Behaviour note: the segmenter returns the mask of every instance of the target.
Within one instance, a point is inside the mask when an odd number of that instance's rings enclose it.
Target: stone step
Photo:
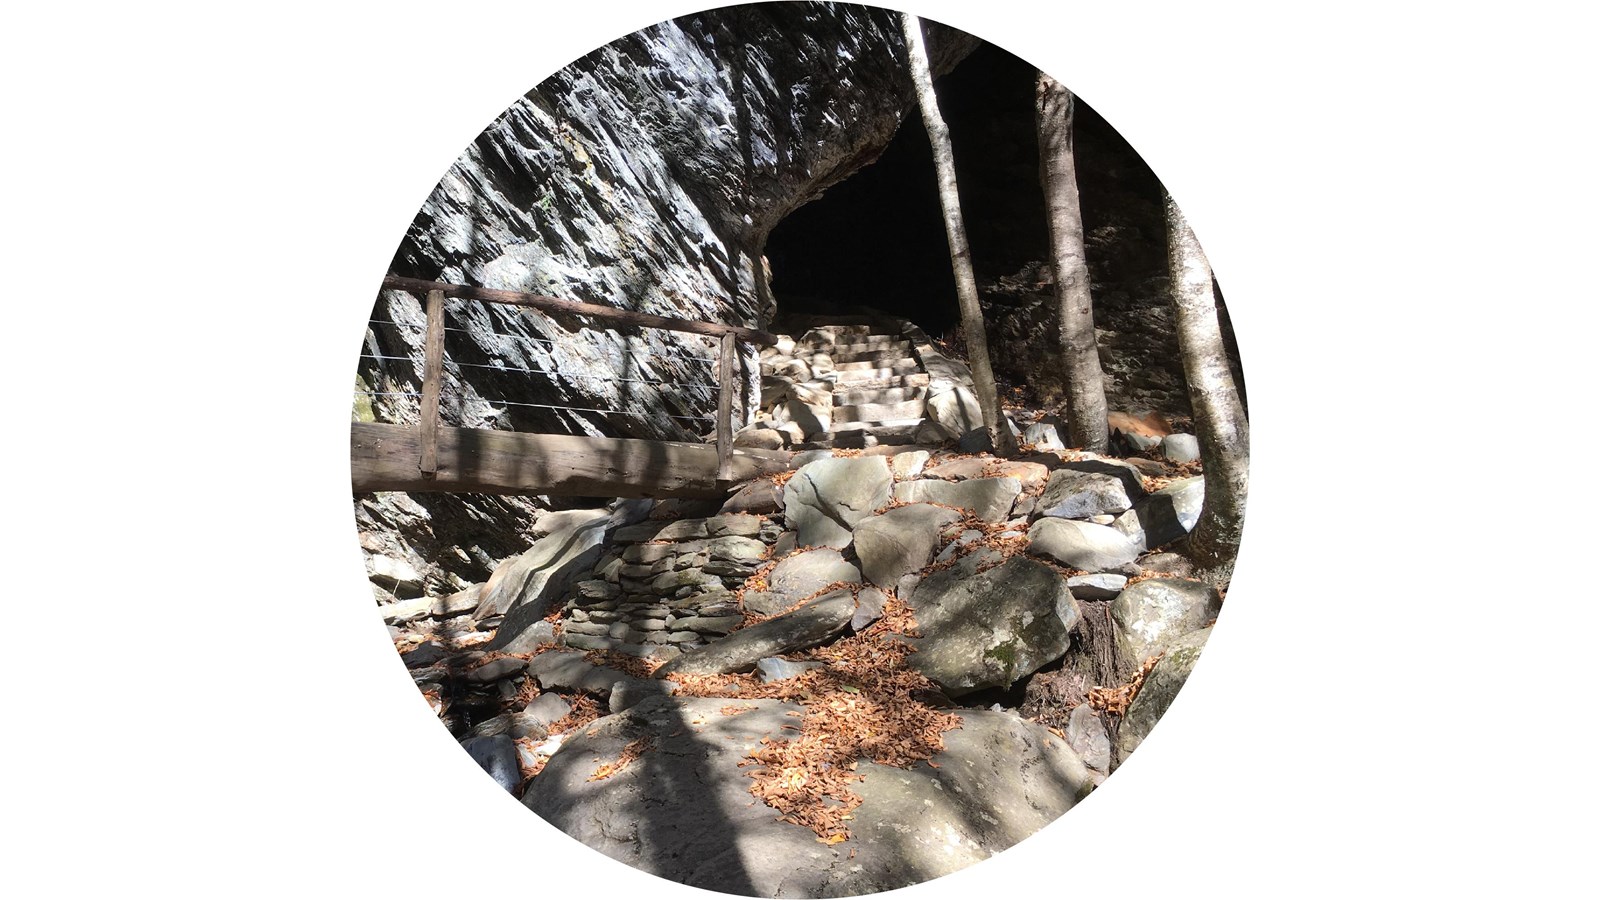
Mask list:
[[[852,371],[907,367],[915,371],[920,368],[917,360],[911,357],[895,357],[885,354],[881,358],[869,359],[857,362],[835,362],[835,371]]]
[[[919,374],[925,374],[917,365],[901,365],[891,367],[864,369],[852,369],[836,370],[833,374],[835,389],[863,387],[869,382],[874,383],[890,379]]]
[[[831,424],[829,432],[835,434],[849,431],[868,430],[882,438],[886,435],[904,433],[909,435],[914,433],[924,420],[922,416],[866,421],[836,421]]]
[[[910,345],[902,347],[893,347],[876,350],[854,351],[842,353],[837,351],[829,355],[837,367],[841,365],[866,363],[885,364],[893,364],[900,360],[912,358]]]
[[[868,403],[896,403],[904,401],[925,399],[927,391],[926,385],[874,388],[861,388],[839,389],[832,392],[834,407]]]
[[[868,423],[838,423],[828,432],[808,435],[806,443],[800,445],[795,449],[826,449],[843,448],[854,449],[885,445],[900,445],[914,443],[916,432],[925,420],[921,418]]]
[[[842,334],[837,337],[834,346],[835,351],[848,352],[863,350],[880,349],[898,344],[908,343],[907,339],[898,334],[857,334]]]
[[[836,404],[833,409],[832,419],[836,426],[843,422],[877,422],[915,418],[919,420],[926,414],[926,401],[920,397],[897,402],[877,403],[864,403],[840,405]]]
[[[835,392],[849,392],[861,390],[878,390],[882,389],[924,387],[930,383],[930,375],[923,371],[895,374],[882,370],[876,370],[883,373],[869,378],[867,373],[856,370],[842,373],[835,373]]]

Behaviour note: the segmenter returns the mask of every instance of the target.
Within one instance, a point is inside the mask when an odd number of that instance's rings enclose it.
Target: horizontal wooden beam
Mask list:
[[[741,340],[764,346],[776,344],[777,336],[763,331],[731,325],[674,318],[638,312],[597,304],[586,303],[527,293],[441,283],[390,275],[384,278],[383,288],[401,290],[423,296],[430,291],[440,291],[446,296],[533,308],[545,312],[578,315],[623,325],[658,328],[715,337],[731,334]]]
[[[353,422],[351,434],[352,489],[356,491],[459,492],[599,497],[716,498],[726,496],[728,484],[718,485],[719,456],[716,445],[439,427],[437,434],[437,470],[432,478],[425,478],[419,468],[420,438],[417,427]],[[785,451],[733,450],[731,466],[734,483],[787,471],[791,454]]]

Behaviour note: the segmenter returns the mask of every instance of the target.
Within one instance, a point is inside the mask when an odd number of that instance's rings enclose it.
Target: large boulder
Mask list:
[[[850,622],[857,606],[852,591],[842,590],[814,600],[795,610],[734,632],[723,639],[686,652],[656,670],[656,678],[668,677],[675,673],[694,674],[724,674],[751,670],[759,660],[816,645],[841,632]]]
[[[1124,534],[1112,527],[1073,520],[1047,517],[1034,522],[1029,530],[1030,552],[1052,559],[1063,565],[1093,573],[1115,570],[1135,560],[1142,549]]]
[[[902,770],[861,761],[854,790],[864,799],[850,819],[851,840],[824,845],[810,829],[779,821],[777,811],[751,799],[746,756],[764,743],[789,734],[801,707],[782,701],[653,697],[570,735],[523,796],[526,806],[575,839],[612,858],[668,880],[713,891],[764,897],[845,897],[900,888],[948,874],[998,853],[1047,825],[1092,791],[1095,777],[1067,744],[1042,727],[1003,712],[961,711],[961,728],[944,733],[945,749],[929,764]],[[600,766],[617,763],[628,745],[641,749],[637,758],[599,778]]]
[[[1006,520],[1022,488],[1021,482],[1015,477],[993,477],[951,482],[925,478],[894,485],[894,498],[905,503],[931,503],[972,510],[977,517],[987,522],[1001,522]]]
[[[1144,494],[1135,486],[1131,494],[1128,479],[1103,471],[1086,471],[1082,469],[1063,466],[1052,473],[1045,490],[1035,505],[1035,515],[1071,519],[1087,518],[1096,515],[1121,513],[1132,507],[1134,500]]]
[[[862,521],[856,527],[854,534],[855,549],[862,571],[868,580],[881,587],[893,588],[901,577],[927,566],[939,548],[943,529],[961,517],[955,510],[924,504],[911,504]]]
[[[1174,640],[1146,678],[1123,718],[1118,730],[1116,745],[1119,759],[1126,759],[1149,734],[1159,719],[1165,714],[1197,663],[1210,633],[1210,628],[1192,632]]]
[[[936,377],[930,382],[926,402],[926,418],[938,431],[944,439],[953,440],[973,430],[985,427],[981,407],[972,388],[953,379]]]
[[[843,548],[849,545],[854,525],[889,501],[893,480],[887,461],[881,457],[819,459],[800,468],[789,480],[784,488],[784,513],[787,527],[796,532],[801,545]]]
[[[982,550],[962,558],[956,565],[931,574],[919,583],[909,599],[922,637],[914,641],[918,649],[907,662],[954,696],[989,687],[1005,687],[1063,655],[1070,644],[1069,634],[1082,615],[1063,577],[1044,563],[1018,556],[980,573],[977,568],[993,558]]]
[[[1216,589],[1205,582],[1183,579],[1152,578],[1125,588],[1110,605],[1117,638],[1118,650],[1123,659],[1136,663],[1164,651],[1178,638],[1202,628],[1215,619],[1221,608],[1221,599]]]
[[[1174,482],[1140,501],[1131,509],[1118,516],[1113,526],[1133,540],[1142,551],[1162,546],[1185,536],[1194,528],[1204,501],[1204,476],[1195,476]]]

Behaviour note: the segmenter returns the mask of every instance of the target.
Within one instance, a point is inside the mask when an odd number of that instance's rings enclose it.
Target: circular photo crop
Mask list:
[[[750,897],[847,896],[915,885],[987,859],[1033,834],[1102,786],[1150,732],[1189,676],[1222,608],[1242,532],[1249,447],[1244,392],[1232,330],[1205,256],[1159,179],[1091,107],[1033,65],[973,36],[909,14],[850,4],[787,2],[725,7],[660,23],[595,50],[535,87],[469,144],[406,229],[368,321],[355,376],[351,455],[355,518],[376,604],[419,691],[472,760],[531,811],[594,851],[670,881]]]

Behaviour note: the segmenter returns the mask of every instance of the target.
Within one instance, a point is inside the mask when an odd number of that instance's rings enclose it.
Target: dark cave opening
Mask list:
[[[912,320],[937,338],[960,323],[930,146],[917,109],[912,108],[880,158],[785,218],[771,233],[766,247],[781,324],[785,314],[848,313],[867,307]],[[936,83],[941,110],[951,133],[963,213],[980,291],[1002,276],[1014,275],[1048,257],[1048,233],[1040,181],[1034,100],[1036,68],[1002,49],[985,43]],[[1074,139],[1081,204],[1092,278],[1109,307],[1128,305],[1130,296],[1150,293],[1140,286],[1165,276],[1165,230],[1159,182],[1135,150],[1081,97],[1075,106]]]
[[[771,233],[766,246],[780,322],[785,314],[848,313],[867,307],[916,322],[932,335],[942,335],[960,322],[930,144],[916,108],[912,108],[881,158],[786,217]],[[978,281],[1015,271],[1029,260],[1042,258],[1046,240],[1043,201],[1039,191],[1033,105],[1034,68],[1004,50],[985,44],[936,83],[941,110],[951,133],[964,218]]]

